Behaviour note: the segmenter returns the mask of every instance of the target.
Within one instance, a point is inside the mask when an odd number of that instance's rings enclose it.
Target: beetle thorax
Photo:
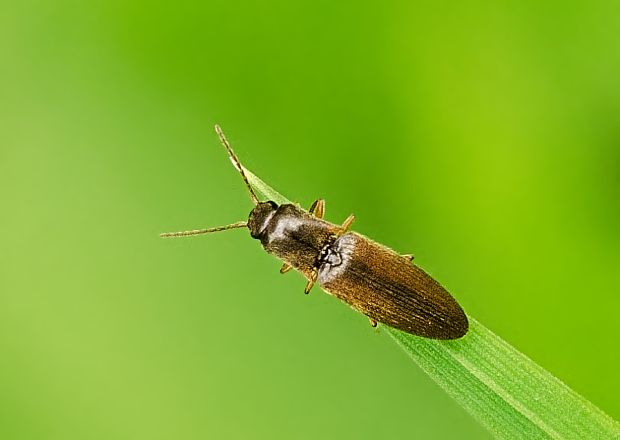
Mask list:
[[[259,204],[250,215],[248,224],[253,237],[260,240],[265,250],[271,254],[281,259],[294,268],[307,275],[317,268],[320,260],[320,254],[323,249],[327,252],[325,245],[334,240],[334,225],[315,217],[297,206],[290,204],[284,204],[278,207],[274,212],[270,206]],[[337,258],[337,256],[326,255],[324,257]]]

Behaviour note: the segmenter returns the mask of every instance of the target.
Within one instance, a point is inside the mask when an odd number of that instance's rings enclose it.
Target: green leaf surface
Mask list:
[[[470,330],[464,338],[454,341],[439,341],[414,336],[386,326],[382,326],[387,332],[427,374],[484,426],[498,438],[511,439],[535,439],[542,438],[565,439],[620,439],[620,424],[533,361],[500,338],[469,315]],[[292,203],[244,167],[251,185],[266,198],[279,204]]]

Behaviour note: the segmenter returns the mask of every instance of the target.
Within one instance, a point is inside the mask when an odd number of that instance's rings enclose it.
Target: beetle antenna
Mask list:
[[[234,166],[240,173],[249,191],[252,201],[256,206],[259,202],[259,201],[251,186],[242,166],[241,163],[233,151],[228,141],[219,125],[215,125],[215,130],[221,142],[226,149],[228,153],[230,159]]]
[[[223,226],[211,228],[185,231],[164,233],[160,234],[160,238],[181,237],[191,236],[205,234],[237,228],[247,227],[247,221],[242,221],[231,224]]]

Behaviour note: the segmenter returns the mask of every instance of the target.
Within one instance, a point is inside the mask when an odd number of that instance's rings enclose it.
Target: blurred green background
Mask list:
[[[0,271],[0,437],[4,439],[405,438],[488,438],[488,434],[419,370],[385,334],[371,329],[366,319],[317,289],[305,297],[300,274],[278,275],[279,264],[242,230],[184,240],[159,240],[158,232],[219,225],[245,219],[252,206],[211,127],[221,123],[245,165],[281,192],[307,206],[318,196],[327,199],[327,218],[337,223],[354,211],[357,230],[404,253],[415,253],[417,262],[442,282],[472,315],[614,417],[620,417],[618,364],[620,233],[620,5],[612,1],[439,3],[431,2],[219,2],[31,1],[3,2],[0,11],[0,189],[2,196]]]

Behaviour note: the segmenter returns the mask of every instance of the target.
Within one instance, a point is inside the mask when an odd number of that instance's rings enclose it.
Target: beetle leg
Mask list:
[[[314,268],[311,273],[305,288],[304,291],[305,294],[308,294],[312,288],[316,281],[318,277],[318,269]]]
[[[280,272],[281,274],[285,274],[286,273],[292,269],[292,267],[291,265],[287,263],[283,263],[282,267],[280,268]]]
[[[347,232],[351,225],[355,219],[355,216],[352,214],[347,217],[347,218],[343,223],[339,230],[339,234],[341,235]]]
[[[324,199],[317,199],[311,206],[309,210],[310,213],[321,220],[324,216],[325,208],[325,203]]]
[[[409,260],[409,261],[413,261],[414,259],[414,255],[412,254],[403,254],[402,257],[403,257]]]
[[[376,328],[378,324],[378,322],[369,316],[367,316],[370,322],[370,325],[374,328]]]

